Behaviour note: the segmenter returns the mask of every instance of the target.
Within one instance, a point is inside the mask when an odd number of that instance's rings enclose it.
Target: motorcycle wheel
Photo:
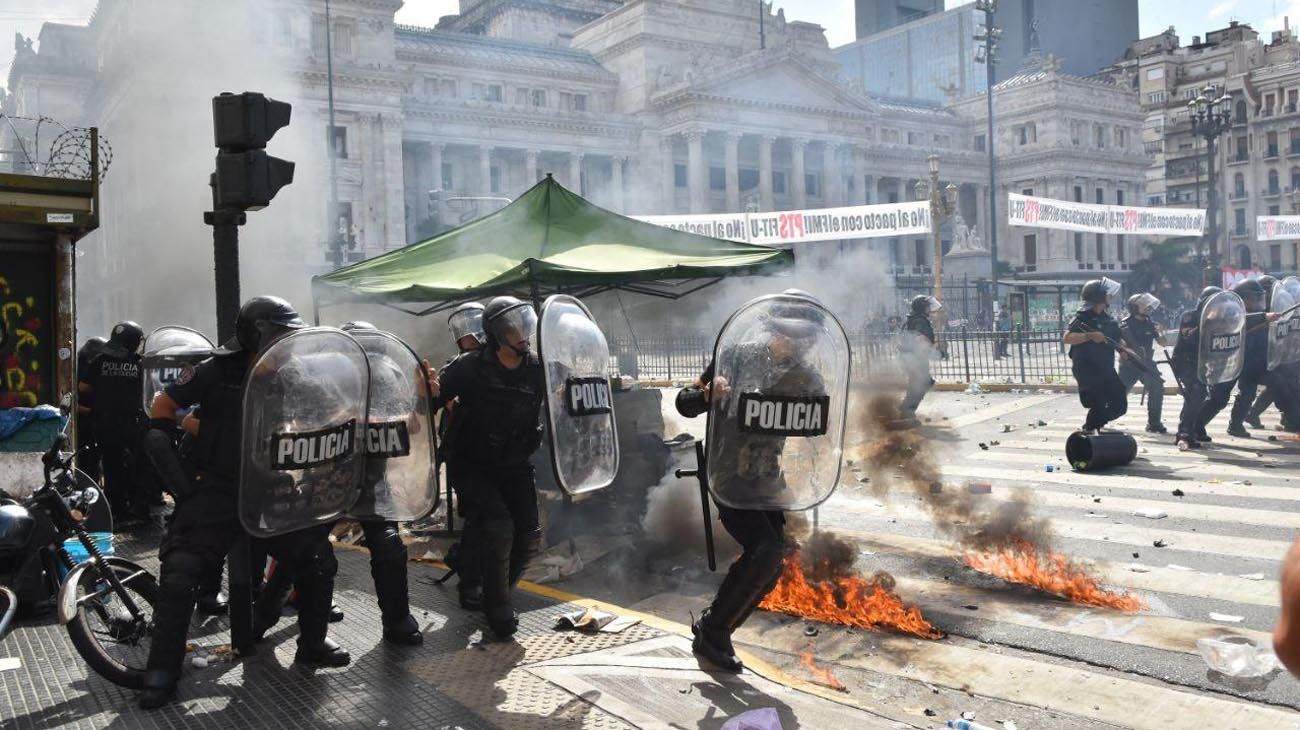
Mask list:
[[[149,651],[153,619],[153,606],[157,591],[156,578],[136,564],[120,559],[108,558],[107,567],[113,571],[140,612],[133,616],[120,597],[95,569],[81,571],[74,581],[66,582],[61,589],[60,602],[77,600],[75,615],[66,623],[71,640],[80,655],[96,673],[117,685],[136,690],[142,689]]]
[[[18,599],[15,593],[7,587],[0,586],[0,640],[3,640],[8,633],[17,610],[18,606]]]

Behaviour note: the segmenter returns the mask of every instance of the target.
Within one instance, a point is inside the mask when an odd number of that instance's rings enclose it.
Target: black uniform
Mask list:
[[[936,339],[932,323],[927,315],[915,312],[910,314],[903,326],[900,336],[900,353],[903,357],[908,379],[907,393],[900,407],[901,415],[905,418],[913,418],[921,402],[935,382],[930,374],[929,361]]]
[[[1253,312],[1247,314],[1243,331],[1244,363],[1240,374],[1237,379],[1217,384],[1209,388],[1209,394],[1198,421],[1198,433],[1204,433],[1207,426],[1227,405],[1231,398],[1234,385],[1240,391],[1230,414],[1230,427],[1239,426],[1248,414],[1260,384],[1267,375],[1267,353],[1269,328],[1265,323],[1264,312]]]
[[[534,473],[530,459],[541,443],[540,409],[545,397],[541,362],[530,352],[515,370],[504,368],[492,347],[484,347],[456,359],[443,370],[440,382],[440,399],[443,404],[455,399],[455,428],[449,433],[448,479],[460,501],[460,511],[467,519],[461,542],[481,564],[484,609],[495,633],[511,635],[517,626],[511,598],[512,588],[542,547]],[[474,574],[461,557],[462,574]]]
[[[139,355],[111,345],[92,360],[89,366],[80,376],[82,382],[90,386],[93,405],[90,418],[94,439],[101,452],[105,491],[115,517],[120,520],[131,516],[148,518],[150,497],[140,486],[141,470],[136,469],[139,442],[147,422],[141,401],[142,385]]]
[[[176,382],[166,387],[165,393],[181,407],[200,404],[203,416],[199,433],[187,455],[187,470],[194,475],[193,490],[175,490],[176,508],[160,549],[161,562],[158,595],[154,608],[154,628],[148,663],[148,672],[164,674],[155,684],[173,684],[180,673],[191,615],[204,579],[221,570],[225,557],[241,530],[237,515],[237,483],[240,459],[241,408],[242,388],[249,355],[239,353],[211,358],[183,372]]]
[[[1180,440],[1186,440],[1193,444],[1200,428],[1200,417],[1207,395],[1207,387],[1198,365],[1199,359],[1199,332],[1201,309],[1204,305],[1205,297],[1197,309],[1187,311],[1182,314],[1179,323],[1179,336],[1174,348],[1171,365],[1183,388],[1183,401],[1177,433]]]
[[[78,413],[76,423],[78,443],[78,450],[76,456],[76,468],[90,476],[94,481],[99,482],[102,474],[101,467],[101,454],[95,439],[93,416],[94,396],[92,392],[79,396],[79,406],[91,408],[91,413]],[[91,365],[95,356],[102,351],[102,344],[93,347],[88,341],[77,353],[77,373],[79,380],[86,380],[91,372]]]
[[[1106,424],[1124,415],[1127,411],[1127,392],[1115,369],[1115,347],[1108,342],[1086,341],[1069,347],[1073,374],[1078,383],[1080,403],[1089,411],[1082,430],[1088,431],[1100,429]],[[1101,332],[1112,341],[1118,341],[1121,335],[1118,323],[1106,312],[1096,313],[1089,306],[1079,309],[1066,330],[1073,333]]]
[[[1138,380],[1143,383],[1147,399],[1148,419],[1148,426],[1156,426],[1161,423],[1164,392],[1164,384],[1154,370],[1154,343],[1160,334],[1151,318],[1141,318],[1129,313],[1119,325],[1123,339],[1153,370],[1145,372],[1129,361],[1121,362],[1118,374],[1127,394]]]
[[[448,549],[446,561],[455,570],[458,577],[459,602],[464,609],[477,610],[482,608],[482,593],[483,581],[481,555],[477,542],[466,540],[463,536],[477,534],[471,523],[473,508],[467,508],[464,502],[459,502],[456,513],[462,518],[462,539]],[[450,466],[458,431],[456,404],[447,401],[442,409],[438,432],[438,457],[441,462],[448,464],[448,483],[459,496],[460,490],[454,479],[454,473]],[[462,353],[447,362],[439,372],[439,379],[450,364],[459,359],[474,356],[479,349]]]

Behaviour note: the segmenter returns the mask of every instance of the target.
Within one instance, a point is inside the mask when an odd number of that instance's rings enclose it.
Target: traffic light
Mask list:
[[[281,188],[293,181],[294,163],[267,155],[264,148],[277,131],[290,123],[291,104],[271,99],[258,92],[245,92],[240,94],[223,93],[213,99],[214,141],[218,149],[214,195],[216,207],[237,210],[257,210],[266,207]]]

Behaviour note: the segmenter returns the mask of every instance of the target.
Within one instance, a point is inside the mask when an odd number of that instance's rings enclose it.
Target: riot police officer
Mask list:
[[[483,608],[482,587],[482,564],[475,543],[463,539],[449,547],[444,558],[450,568],[458,577],[458,596],[461,607],[472,612]],[[469,302],[456,307],[448,317],[448,329],[458,349],[457,359],[480,349],[485,338],[483,327],[483,305],[476,302]],[[455,402],[447,402],[443,405],[438,432],[439,443],[438,458],[446,464],[454,447],[456,425]],[[463,534],[472,534],[474,530],[469,523],[470,517],[463,504],[457,510],[463,521]],[[457,486],[451,482],[452,475],[449,469],[448,478],[451,488],[459,493]],[[451,358],[444,365],[443,370],[457,358]]]
[[[511,595],[514,586],[542,547],[534,472],[530,459],[542,442],[540,411],[544,398],[543,367],[531,348],[538,316],[529,304],[508,295],[492,299],[483,310],[485,346],[451,362],[429,386],[443,404],[456,399],[456,421],[447,473],[468,520],[463,540],[481,552],[484,609],[491,630],[501,638],[513,636],[518,626]]]
[[[1295,363],[1283,363],[1267,372],[1263,380],[1264,390],[1260,392],[1244,418],[1245,423],[1256,429],[1265,429],[1260,418],[1270,405],[1276,405],[1282,417],[1282,427],[1294,430],[1296,423],[1300,422],[1300,405],[1297,401],[1297,389],[1300,385],[1300,378],[1296,375],[1300,370]],[[1282,285],[1274,277],[1265,275],[1258,280],[1265,291],[1266,301],[1272,310],[1274,290]],[[1238,400],[1242,399],[1239,393]]]
[[[1197,425],[1198,440],[1210,442],[1206,429],[1209,422],[1220,413],[1230,400],[1234,386],[1238,387],[1239,395],[1230,414],[1227,434],[1248,439],[1251,434],[1244,428],[1243,421],[1253,403],[1259,385],[1267,374],[1268,322],[1277,320],[1278,314],[1265,312],[1265,290],[1257,279],[1246,279],[1233,286],[1232,291],[1239,295],[1246,307],[1247,313],[1244,334],[1244,362],[1241,373],[1237,379],[1217,384],[1210,388],[1208,398],[1201,412]]]
[[[919,295],[912,299],[908,318],[903,325],[899,338],[899,349],[908,378],[907,392],[900,406],[900,416],[905,421],[915,422],[917,409],[925,396],[933,386],[935,382],[930,373],[930,361],[936,347],[936,338],[931,317],[942,309],[941,303],[932,296]]]
[[[123,321],[115,325],[102,352],[94,357],[86,371],[80,373],[79,394],[91,398],[90,415],[94,439],[100,450],[104,475],[104,487],[117,525],[123,527],[149,520],[149,497],[141,487],[135,468],[138,447],[146,419],[140,397],[142,386],[139,349],[145,333],[134,321]]]
[[[1155,344],[1166,346],[1163,330],[1152,320],[1152,314],[1160,305],[1160,300],[1148,293],[1130,296],[1126,304],[1127,312],[1120,324],[1120,331],[1123,339],[1138,357],[1142,358],[1148,365],[1146,371],[1127,359],[1121,361],[1118,374],[1127,394],[1139,380],[1143,383],[1146,395],[1148,414],[1147,433],[1167,434],[1167,429],[1162,422],[1162,412],[1164,385],[1154,367],[1153,356]]]
[[[1107,280],[1092,280],[1085,284],[1081,293],[1083,304],[1069,324],[1062,342],[1070,347],[1073,374],[1078,384],[1080,403],[1089,410],[1081,431],[1095,433],[1108,423],[1124,415],[1127,411],[1126,390],[1115,369],[1116,344],[1121,336],[1119,325],[1108,312],[1110,292],[1117,287],[1109,286]]]
[[[154,628],[140,705],[148,710],[168,703],[175,691],[185,653],[187,631],[201,584],[221,563],[241,531],[237,509],[241,441],[242,401],[245,376],[256,355],[281,336],[304,325],[296,310],[280,297],[251,298],[240,309],[234,337],[197,366],[189,367],[151,403],[151,427],[173,433],[178,410],[199,404],[202,414],[196,441],[190,456],[193,481],[182,486],[172,485],[178,506],[160,547],[161,562],[158,591],[154,606]],[[296,661],[337,666],[348,663],[350,657],[326,637],[327,621],[318,600],[303,602],[312,608],[299,611],[301,630]],[[317,544],[292,556],[283,555],[317,596],[324,596],[324,612],[328,611],[336,568],[332,552],[320,552]]]
[[[1209,435],[1198,433],[1200,415],[1207,395],[1207,386],[1198,366],[1200,343],[1199,327],[1204,308],[1211,298],[1223,290],[1217,286],[1208,286],[1202,290],[1195,308],[1182,313],[1179,323],[1179,336],[1175,344],[1171,366],[1183,390],[1183,401],[1176,438],[1176,444],[1180,450],[1197,449],[1202,441],[1209,442]]]
[[[77,428],[78,450],[76,457],[76,467],[97,482],[101,479],[101,458],[99,448],[95,441],[92,414],[93,397],[88,392],[78,398]],[[96,356],[101,354],[108,341],[101,337],[92,337],[87,339],[77,353],[77,372],[79,381],[91,372],[91,364]]]
[[[722,669],[739,672],[744,666],[736,654],[730,637],[749,617],[779,580],[786,550],[785,519],[784,511],[733,508],[715,500],[718,516],[726,530],[742,547],[742,555],[730,566],[710,606],[692,624],[694,652]],[[757,342],[753,352],[721,353],[728,361],[748,363],[762,369],[763,392],[768,395],[796,397],[825,392],[819,376],[803,362],[800,342],[814,333],[819,324],[808,319],[808,307],[779,306],[765,322],[765,342]],[[734,455],[734,461],[715,465],[719,470],[735,474],[735,480],[758,489],[784,488],[783,476],[773,481],[770,475],[779,472],[779,459],[785,440],[763,435],[740,434],[737,443],[710,446],[710,453]],[[723,377],[715,377],[715,363],[710,363],[693,387],[680,391],[675,402],[679,413],[688,418],[706,413],[713,401],[728,398],[732,389]],[[792,294],[812,299],[811,294]]]

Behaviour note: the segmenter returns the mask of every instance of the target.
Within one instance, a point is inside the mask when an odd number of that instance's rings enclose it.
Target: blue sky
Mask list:
[[[1300,0],[1131,0],[1140,4],[1141,36],[1155,35],[1173,24],[1186,44],[1193,35],[1204,35],[1207,31],[1225,26],[1231,19],[1247,22],[1266,34],[1282,27],[1282,16],[1287,15],[1300,25]],[[44,20],[71,23],[85,22],[97,0],[0,0],[0,84],[4,84],[13,50],[9,45],[16,31],[35,38]],[[820,23],[826,30],[832,47],[853,41],[853,0],[776,0],[775,6],[786,8],[786,18]],[[458,0],[406,0],[405,6],[398,14],[399,22],[432,27],[440,16],[456,12]],[[964,4],[969,0],[945,0],[950,8]]]

